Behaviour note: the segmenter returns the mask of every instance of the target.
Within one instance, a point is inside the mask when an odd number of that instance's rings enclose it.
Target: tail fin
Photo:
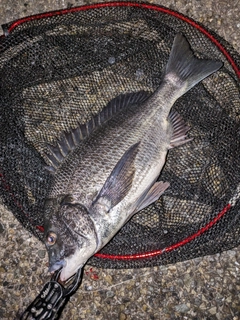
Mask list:
[[[199,59],[194,56],[189,44],[184,36],[180,32],[175,36],[168,63],[166,67],[165,78],[170,80],[172,82],[176,82],[176,85],[184,89],[184,93],[189,90],[199,82],[216,71],[222,67],[223,63],[219,61],[207,60],[203,59]]]

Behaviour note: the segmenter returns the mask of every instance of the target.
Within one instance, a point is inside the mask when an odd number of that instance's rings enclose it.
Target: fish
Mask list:
[[[176,100],[205,78],[220,69],[224,65],[221,61],[198,59],[194,54],[187,40],[183,34],[179,33],[174,38],[168,61],[165,67],[161,83],[154,93],[150,94],[144,91],[121,94],[108,103],[101,112],[95,115],[85,124],[80,124],[75,128],[63,133],[55,145],[48,145],[47,157],[50,164],[47,168],[53,175],[53,182],[44,209],[44,239],[49,259],[49,273],[61,269],[60,280],[64,282],[71,277],[81,268],[85,265],[89,258],[104,247],[133,215],[157,200],[165,191],[170,186],[169,182],[158,181],[161,172],[170,149],[192,141],[188,136],[189,127],[176,111],[171,110]]]

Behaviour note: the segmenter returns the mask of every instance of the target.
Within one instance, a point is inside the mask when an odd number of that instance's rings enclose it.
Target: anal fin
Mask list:
[[[171,139],[169,149],[182,145],[188,142],[193,140],[193,138],[191,138],[187,139],[187,133],[190,129],[190,128],[185,122],[181,116],[175,111],[171,111],[169,115],[169,118],[171,122],[173,130],[173,134]]]

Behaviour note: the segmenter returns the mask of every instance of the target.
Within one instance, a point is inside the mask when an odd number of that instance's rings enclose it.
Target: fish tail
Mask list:
[[[189,44],[185,37],[179,32],[175,37],[171,51],[169,59],[167,64],[164,78],[172,83],[177,88],[181,88],[181,92],[180,95],[184,94],[199,82],[216,71],[224,64],[220,61],[209,60],[203,59],[199,59],[194,56]]]

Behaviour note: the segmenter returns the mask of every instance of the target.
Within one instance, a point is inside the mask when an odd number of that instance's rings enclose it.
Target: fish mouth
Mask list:
[[[77,266],[76,268],[69,271],[70,270],[66,270],[66,268],[63,268],[61,271],[59,279],[60,277],[60,279],[63,283],[72,277],[77,273],[79,269],[82,269],[82,264],[81,266]]]
[[[62,260],[57,261],[49,267],[48,272],[52,273],[61,268],[62,268],[66,266],[66,262],[63,258]]]

